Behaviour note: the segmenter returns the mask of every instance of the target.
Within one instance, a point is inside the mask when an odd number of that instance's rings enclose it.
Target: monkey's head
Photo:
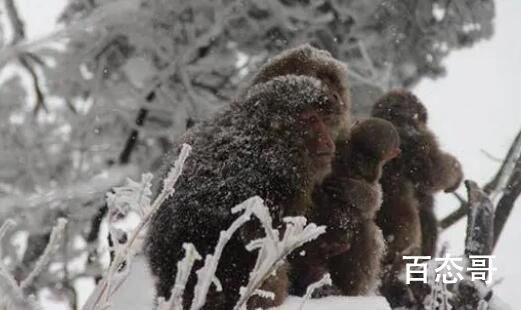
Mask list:
[[[330,171],[332,161],[335,155],[335,141],[341,133],[346,121],[345,104],[330,94],[326,93],[317,79],[309,76],[286,75],[273,78],[267,82],[258,84],[252,87],[248,93],[247,98],[240,108],[246,112],[245,118],[251,135],[256,135],[261,140],[266,152],[279,149],[288,151],[283,161],[300,175],[307,175],[313,184],[320,182]]]
[[[252,85],[265,82],[279,76],[290,75],[306,76],[313,77],[321,82],[321,86],[326,94],[339,103],[344,113],[349,114],[351,107],[351,101],[347,77],[347,69],[345,64],[333,58],[329,52],[312,47],[308,44],[305,44],[288,50],[274,57],[267,63],[260,68],[258,73],[253,78]],[[347,117],[343,120],[347,122],[343,128],[346,137],[349,129],[349,120]]]
[[[350,170],[354,177],[359,177],[364,179],[369,182],[377,182],[381,175],[384,164],[396,157],[400,154],[400,138],[398,132],[392,123],[383,119],[375,118],[370,118],[354,126],[351,133],[351,137],[348,143],[349,153],[349,157],[340,160],[346,160]]]
[[[391,91],[379,98],[374,105],[372,111],[372,116],[384,119],[390,121],[396,126],[402,127],[407,125],[418,129],[426,126],[428,116],[426,108],[424,106],[415,95],[408,91],[404,90],[394,90],[396,91]]]

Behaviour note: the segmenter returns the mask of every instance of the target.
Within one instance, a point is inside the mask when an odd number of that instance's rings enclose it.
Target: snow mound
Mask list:
[[[376,296],[361,297],[332,296],[318,299],[311,299],[306,302],[302,310],[320,309],[329,310],[343,310],[347,309],[352,310],[391,310],[391,308],[384,297]],[[290,296],[282,306],[276,308],[272,308],[272,310],[299,310],[302,302],[302,298],[293,296]]]

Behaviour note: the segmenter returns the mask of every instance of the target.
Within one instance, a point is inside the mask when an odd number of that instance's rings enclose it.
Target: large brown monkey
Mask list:
[[[185,165],[183,174],[177,183],[175,193],[163,205],[152,221],[146,243],[146,251],[152,272],[156,277],[157,295],[169,298],[176,274],[176,264],[183,256],[182,243],[191,242],[203,256],[213,252],[220,232],[228,227],[236,217],[229,212],[232,207],[252,196],[258,195],[264,199],[270,210],[275,225],[280,225],[283,216],[302,215],[311,203],[311,189],[329,173],[335,149],[334,141],[347,123],[347,104],[338,97],[327,93],[316,78],[306,76],[286,75],[252,86],[245,98],[238,100],[212,119],[193,128],[185,137],[185,141],[191,145],[193,150]],[[216,275],[222,284],[223,292],[210,291],[205,309],[232,309],[239,296],[239,288],[247,284],[248,276],[255,263],[256,253],[247,252],[245,245],[251,241],[251,231],[241,232],[233,236],[225,248]],[[250,299],[249,307],[268,307],[281,304],[287,293],[287,275],[284,269],[279,269],[275,278],[267,282],[262,289],[275,290],[275,300],[258,298]],[[189,279],[184,295],[185,307],[190,303],[196,278],[193,273]],[[163,173],[169,170],[170,159]],[[194,268],[202,267],[200,262]]]
[[[319,80],[321,86],[325,92],[332,96],[339,102],[346,105],[345,110],[349,112],[345,115],[347,123],[350,123],[351,100],[349,88],[347,80],[347,70],[345,65],[332,57],[329,52],[315,48],[308,44],[304,44],[294,48],[289,49],[274,57],[266,64],[261,67],[256,75],[254,76],[250,85],[254,85],[260,83],[268,81],[278,76],[283,76],[288,74],[313,77]],[[339,133],[339,139],[346,139],[349,132],[349,126],[334,126],[345,130]]]
[[[337,141],[337,152],[333,166],[332,172],[313,193],[313,208],[310,216],[311,220],[319,224],[327,225],[326,233],[305,247],[303,255],[294,255],[292,262],[292,292],[298,295],[304,294],[307,286],[321,277],[324,272],[330,272],[335,294],[350,295],[364,295],[375,287],[380,274],[380,265],[384,250],[384,243],[382,234],[374,220],[381,203],[381,190],[378,181],[382,173],[383,165],[400,153],[398,133],[392,124],[382,119],[371,118],[353,127],[350,140]]]
[[[427,111],[418,98],[408,91],[392,91],[385,95],[376,102],[372,111],[373,116],[385,119],[394,124],[400,134],[402,155],[385,166],[381,181],[383,192],[383,203],[377,218],[377,222],[381,228],[388,243],[388,249],[384,262],[386,270],[383,275],[382,292],[388,299],[392,306],[400,306],[409,302],[410,294],[405,292],[408,289],[399,283],[398,276],[405,264],[402,259],[402,255],[422,255],[435,256],[438,233],[438,224],[433,209],[434,205],[433,194],[441,190],[452,191],[458,187],[463,177],[461,167],[458,161],[451,155],[441,151],[435,136],[427,126]]]

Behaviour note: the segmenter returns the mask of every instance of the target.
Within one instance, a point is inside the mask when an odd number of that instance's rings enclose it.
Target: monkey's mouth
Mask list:
[[[325,164],[330,163],[333,157],[334,157],[334,153],[333,153],[329,151],[318,151],[314,153],[314,155],[315,159]]]

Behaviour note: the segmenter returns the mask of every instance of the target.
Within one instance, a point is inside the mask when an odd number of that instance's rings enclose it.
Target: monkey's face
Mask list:
[[[301,131],[302,139],[311,168],[313,174],[316,182],[321,182],[326,175],[331,171],[331,165],[335,155],[335,141],[345,128],[346,118],[342,113],[334,112],[328,109],[312,109],[302,113],[299,118],[299,124],[302,129]]]
[[[394,126],[389,122],[385,120],[376,118],[370,118],[354,126],[352,133],[350,142],[352,151],[351,155],[353,163],[351,163],[352,168],[362,177],[369,182],[374,182],[378,181],[381,175],[383,166],[389,161],[400,155],[400,138],[398,133]]]

